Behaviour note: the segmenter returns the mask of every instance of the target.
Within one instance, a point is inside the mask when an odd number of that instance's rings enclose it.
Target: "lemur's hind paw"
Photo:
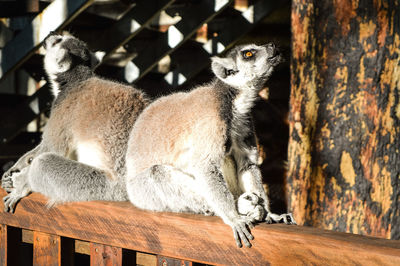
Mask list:
[[[14,178],[20,175],[20,171],[16,169],[11,169],[9,170],[3,174],[1,181],[1,187],[7,191],[9,194],[14,188]]]
[[[13,183],[11,177],[4,177],[4,175],[1,181],[1,186],[6,192],[10,193],[14,187],[13,188]]]
[[[29,188],[25,187],[22,189],[13,189],[13,191],[4,197],[3,198],[4,208],[4,212],[7,212],[14,213],[15,209],[15,207],[19,201],[30,193],[30,192]]]
[[[3,197],[4,208],[4,212],[9,212],[14,213],[15,209],[15,207],[18,202],[22,197],[19,197],[12,194],[14,193],[11,193]]]
[[[266,223],[280,223],[282,222],[286,224],[291,224],[295,225],[297,224],[292,214],[290,213],[278,215],[273,213],[268,213],[265,219]]]
[[[262,221],[263,218],[265,213],[264,210],[263,206],[259,205],[260,199],[256,194],[252,193],[243,193],[238,199],[238,212],[243,215],[245,215],[250,218],[252,222],[257,222]]]

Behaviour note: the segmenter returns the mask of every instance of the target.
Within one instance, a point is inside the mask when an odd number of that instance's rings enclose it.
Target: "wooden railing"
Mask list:
[[[335,232],[300,226],[292,226],[277,224],[271,225],[259,224],[252,231],[255,237],[252,248],[238,248],[235,243],[231,229],[217,217],[209,217],[197,215],[166,213],[156,213],[139,210],[127,202],[81,202],[62,205],[50,208],[46,208],[46,199],[42,196],[34,193],[21,200],[14,214],[0,213],[0,265],[18,265],[21,261],[21,257],[33,261],[33,265],[73,265],[74,257],[77,253],[90,255],[90,265],[192,265],[198,263],[224,265],[400,265],[400,242],[396,241]],[[4,196],[5,192],[1,189],[0,196]]]

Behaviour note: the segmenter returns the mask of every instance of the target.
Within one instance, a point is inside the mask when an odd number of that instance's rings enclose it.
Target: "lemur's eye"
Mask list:
[[[243,52],[243,57],[246,59],[248,59],[254,56],[254,52],[249,50]]]
[[[54,46],[62,41],[62,37],[56,37],[53,41],[51,45]]]
[[[28,162],[27,160],[28,164],[31,164],[33,160],[33,158],[32,157],[28,158]]]

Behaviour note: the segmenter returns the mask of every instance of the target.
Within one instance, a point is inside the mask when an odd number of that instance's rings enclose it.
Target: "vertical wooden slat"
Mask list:
[[[33,265],[41,266],[44,265],[48,266],[57,265],[61,265],[61,237],[59,236],[44,233],[35,231],[34,233],[33,246]]]
[[[171,258],[166,257],[158,255],[157,256],[158,266],[192,266],[193,264],[192,262],[188,261]]]
[[[6,266],[7,264],[7,225],[0,224],[0,266]]]
[[[90,246],[90,265],[93,266],[99,266],[103,265],[106,266],[121,266],[122,264],[122,248],[109,246],[95,243],[91,243]]]

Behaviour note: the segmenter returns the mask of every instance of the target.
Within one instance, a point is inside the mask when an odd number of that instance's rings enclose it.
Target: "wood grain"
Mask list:
[[[0,266],[6,266],[7,264],[7,225],[0,224]]]
[[[400,265],[400,242],[396,241],[335,232],[307,227],[282,225],[258,225],[251,231],[255,237],[252,248],[237,248],[230,227],[223,223],[220,218],[197,215],[166,213],[157,213],[139,210],[127,202],[83,202],[61,205],[49,209],[45,206],[46,202],[45,198],[41,195],[33,193],[20,201],[14,214],[6,213],[0,213],[0,224],[4,224],[103,244],[190,261],[212,264],[237,265],[264,265],[269,263],[276,265],[291,264],[295,262],[299,264],[308,264],[351,265],[356,264],[367,265]],[[4,191],[0,190],[0,197],[5,195]]]
[[[183,260],[175,259],[162,256],[157,256],[157,258],[158,264],[156,265],[163,266],[192,266],[193,264],[192,262]]]
[[[90,265],[95,266],[121,266],[122,264],[122,248],[114,247],[107,245],[100,244],[96,243],[90,243]]]
[[[49,266],[56,266],[61,265],[61,237],[59,236],[35,231],[33,235],[33,266],[40,266],[44,265]]]

